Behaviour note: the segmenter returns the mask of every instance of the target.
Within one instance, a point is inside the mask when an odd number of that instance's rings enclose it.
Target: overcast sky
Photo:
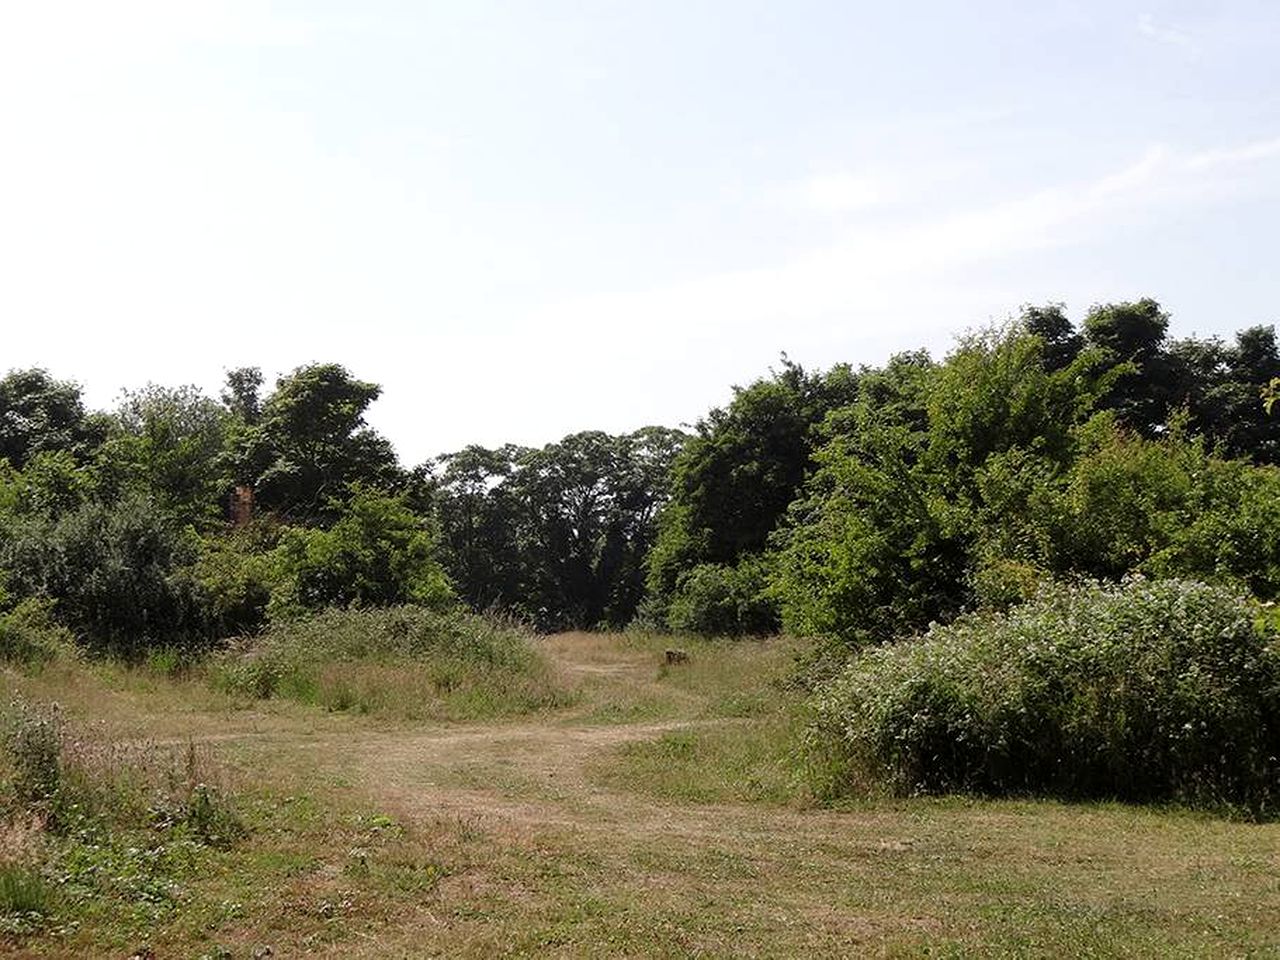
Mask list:
[[[1076,318],[1093,302],[1153,295],[1174,315],[1174,333],[1223,334],[1280,316],[1280,2],[979,2],[868,3],[731,0],[272,3],[11,1],[0,5],[0,368],[39,365],[84,384],[94,406],[110,406],[125,385],[195,383],[215,393],[226,367],[257,364],[271,377],[306,362],[335,360],[385,388],[370,417],[411,463],[470,442],[542,444],[575,430],[689,422],[787,353],[804,364],[879,362],[895,351],[925,345],[941,356],[957,331],[1014,313],[1022,302],[1065,301]]]

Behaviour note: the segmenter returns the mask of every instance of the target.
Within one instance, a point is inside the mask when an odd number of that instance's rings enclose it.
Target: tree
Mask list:
[[[378,385],[354,379],[340,364],[319,364],[301,367],[277,381],[277,387],[262,406],[260,420],[250,431],[245,462],[254,467],[264,464],[254,477],[259,503],[292,519],[304,521],[332,516],[332,505],[342,500],[355,483],[383,490],[392,488],[402,478],[390,442],[365,425],[364,415],[369,405],[381,394]]]
[[[1053,371],[1069,366],[1076,358],[1084,346],[1084,338],[1065,315],[1065,304],[1052,303],[1044,306],[1025,305],[1022,309],[1020,321],[1025,331],[1040,338],[1043,344],[1042,360],[1046,370]]]
[[[12,371],[0,381],[0,457],[7,458],[15,468],[21,469],[33,454],[44,451],[65,451],[80,459],[85,459],[106,435],[103,419],[86,414],[79,385],[71,382],[54,380],[43,368]]]
[[[93,652],[118,654],[132,660],[154,646],[189,646],[205,644],[210,638],[200,591],[189,569],[197,554],[197,539],[188,531],[181,531],[146,493],[132,493],[111,504],[92,499],[60,515],[40,514],[11,519],[0,542],[0,566],[14,595],[52,598],[59,616]]]
[[[614,437],[598,431],[583,432],[524,455],[511,485],[527,511],[520,526],[521,551],[530,558],[529,585],[537,604],[538,618],[547,625],[590,627],[603,623],[620,626],[632,618],[643,590],[643,561],[654,537],[654,517],[666,497],[666,469],[678,445],[677,433],[652,427],[638,433]]]
[[[574,435],[535,451],[510,445],[494,450],[474,446],[441,458],[437,492],[444,561],[462,596],[477,607],[500,607],[520,613],[545,628],[625,624],[632,619],[644,589],[644,560],[654,539],[657,513],[668,497],[670,464],[685,437],[679,430],[649,427],[618,437],[594,430]]]
[[[439,523],[443,559],[460,597],[475,609],[516,608],[522,602],[526,577],[527,558],[520,552],[519,535],[523,505],[508,483],[528,450],[511,444],[494,450],[474,445],[436,460],[440,472],[436,482],[436,515]]]
[[[220,398],[227,411],[245,424],[251,426],[256,425],[261,418],[262,404],[260,395],[264,380],[261,369],[257,367],[242,367],[226,371],[225,385]]]
[[[762,552],[810,469],[817,428],[830,412],[851,402],[858,393],[861,375],[842,365],[825,372],[809,372],[783,355],[781,369],[735,392],[728,407],[714,409],[701,421],[673,463],[671,500],[659,521],[659,535],[649,558],[647,578],[651,615],[661,623],[683,577],[702,563],[734,567],[742,558]]]
[[[274,614],[293,610],[355,605],[382,606],[410,603],[437,605],[450,601],[453,594],[447,577],[435,558],[432,540],[423,520],[411,512],[401,498],[358,486],[352,490],[334,524],[328,529],[293,528],[285,532],[274,554],[283,584],[278,596],[272,600]]]
[[[1133,364],[1132,372],[1114,382],[1104,405],[1117,411],[1122,424],[1146,436],[1155,436],[1167,421],[1176,398],[1176,372],[1162,348],[1170,319],[1155,300],[1146,298],[1136,302],[1097,305],[1090,309],[1084,321],[1086,341],[1104,351],[1114,364]]]
[[[152,495],[163,510],[179,522],[206,525],[222,519],[221,503],[230,481],[226,453],[229,435],[229,416],[224,408],[192,386],[171,388],[150,384],[137,391],[125,391],[113,423],[111,435],[99,453],[100,469],[112,485],[139,489]]]

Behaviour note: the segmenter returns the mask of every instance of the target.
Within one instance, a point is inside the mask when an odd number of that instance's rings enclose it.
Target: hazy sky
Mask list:
[[[0,367],[38,365],[83,383],[94,406],[112,405],[120,388],[155,381],[217,389],[225,367],[259,364],[270,377],[307,361],[336,360],[386,388],[371,417],[410,462],[469,443],[547,442],[573,430],[691,421],[788,352],[805,364],[880,362],[893,351],[924,345],[942,354],[955,333],[1037,301],[1064,300],[1077,318],[1090,303],[1152,294],[1173,313],[1175,333],[1213,334],[1280,317],[1280,2],[755,2],[751,0],[255,3],[8,0],[0,4]]]

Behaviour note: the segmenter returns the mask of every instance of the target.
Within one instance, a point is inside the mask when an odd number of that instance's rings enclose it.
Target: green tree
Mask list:
[[[1042,306],[1025,305],[1022,309],[1019,322],[1027,332],[1040,338],[1043,344],[1042,362],[1047,370],[1054,371],[1069,366],[1076,358],[1084,347],[1084,338],[1076,329],[1065,313],[1065,304],[1052,303]]]
[[[402,478],[391,443],[366,425],[365,412],[382,390],[375,384],[355,379],[339,364],[320,364],[301,367],[277,381],[276,388],[263,404],[259,421],[252,429],[245,463],[263,466],[254,479],[260,505],[300,522],[331,515],[331,508],[356,484],[391,490]]]
[[[518,469],[518,462],[529,451],[511,444],[494,450],[475,445],[441,457],[436,462],[439,473],[436,479],[436,507],[444,562],[461,598],[474,609],[517,608],[523,599],[529,559],[519,549],[523,504],[509,482]]]
[[[658,536],[648,560],[646,616],[661,624],[667,621],[667,610],[692,572],[701,565],[731,568],[762,553],[810,469],[819,427],[830,412],[850,403],[857,395],[865,372],[855,374],[848,366],[837,366],[824,373],[807,371],[783,356],[782,368],[744,388],[737,388],[728,407],[714,409],[696,425],[695,432],[676,458],[672,469],[671,500],[660,517]],[[703,573],[698,583],[710,583],[710,575]],[[877,384],[891,393],[896,384]]]
[[[454,596],[447,577],[436,559],[432,538],[424,521],[409,509],[400,497],[356,486],[344,500],[336,521],[327,529],[293,528],[285,531],[274,553],[280,587],[272,602],[273,615],[301,609],[313,610],[331,606],[383,606],[408,603],[439,605],[447,602]]]
[[[14,467],[21,469],[32,455],[41,452],[65,451],[80,459],[86,458],[105,436],[105,424],[102,419],[86,413],[79,386],[72,382],[55,380],[44,369],[13,370],[0,381],[0,458],[6,458]]]
[[[1087,342],[1103,351],[1114,364],[1132,363],[1132,370],[1113,384],[1104,402],[1106,407],[1116,410],[1122,424],[1144,435],[1153,437],[1166,422],[1176,401],[1176,369],[1163,349],[1169,318],[1157,302],[1148,297],[1136,302],[1096,305],[1085,316],[1084,329]]]
[[[197,555],[197,538],[179,529],[147,494],[132,493],[111,504],[91,499],[62,514],[36,514],[10,520],[0,541],[0,565],[15,596],[54,599],[59,618],[93,651],[135,658],[154,646],[200,646],[210,639],[201,594],[190,569]]]
[[[208,528],[222,519],[222,505],[230,480],[226,455],[230,423],[224,408],[192,386],[171,388],[150,384],[139,390],[125,392],[112,425],[112,433],[99,454],[99,469],[112,485],[145,491],[176,521]]]

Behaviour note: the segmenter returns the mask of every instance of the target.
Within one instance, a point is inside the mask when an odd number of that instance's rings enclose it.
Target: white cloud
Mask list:
[[[1202,52],[1200,46],[1189,33],[1177,27],[1158,21],[1152,13],[1144,13],[1138,19],[1137,28],[1140,35],[1154,42],[1180,50],[1190,59],[1195,60],[1199,58]]]
[[[1280,137],[1257,141],[1232,148],[1209,151],[1192,156],[1188,162],[1189,168],[1198,170],[1246,163],[1280,157]]]
[[[846,214],[882,204],[891,199],[894,192],[884,180],[862,175],[847,173],[835,173],[814,176],[782,186],[776,193],[780,201],[789,208],[824,214]]]

